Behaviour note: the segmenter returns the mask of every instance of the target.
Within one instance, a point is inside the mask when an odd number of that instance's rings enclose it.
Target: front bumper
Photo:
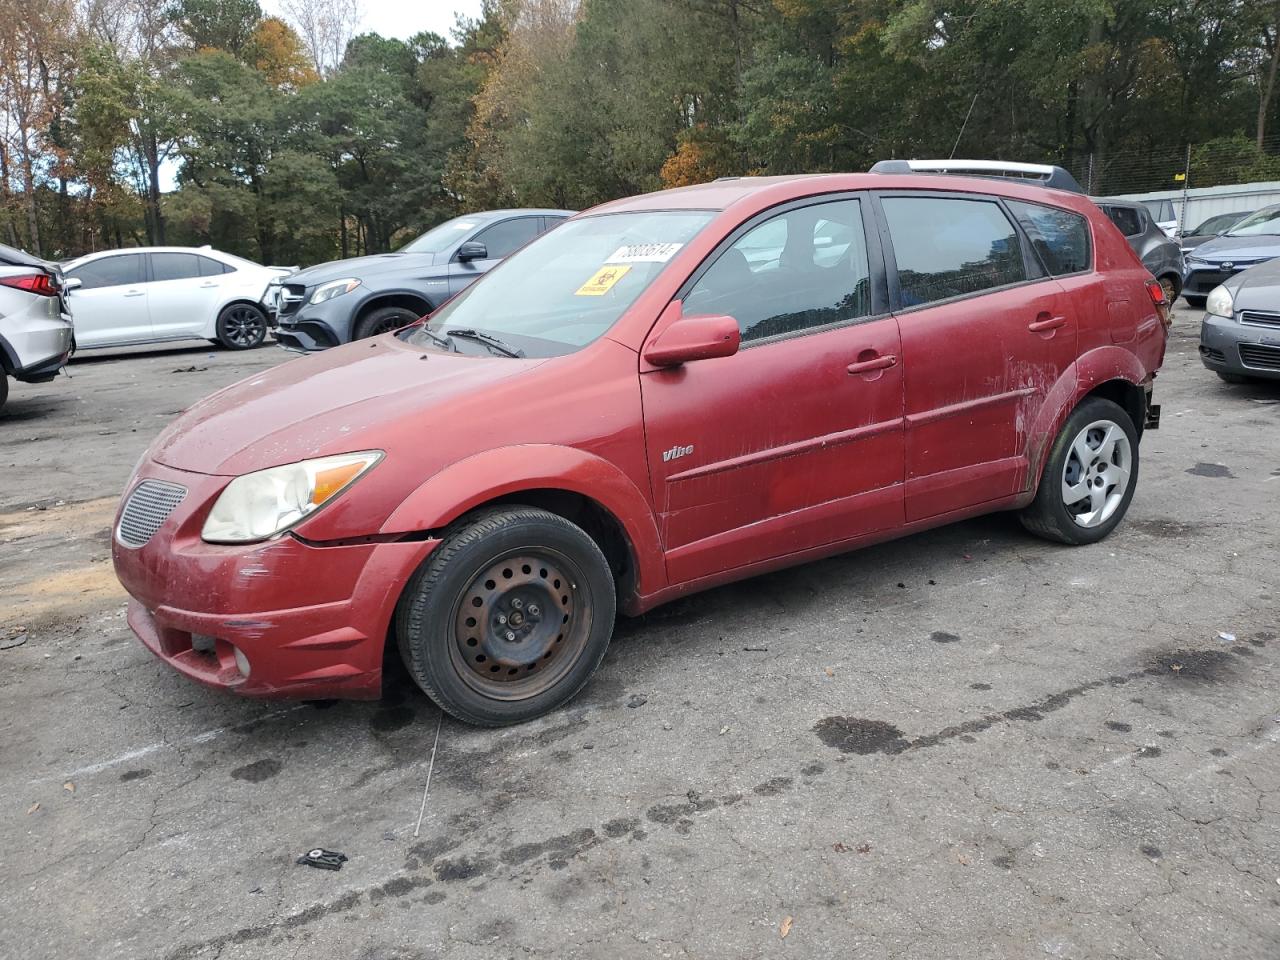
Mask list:
[[[1182,291],[1182,295],[1207,296],[1215,288],[1255,264],[1235,264],[1229,269],[1224,269],[1215,264],[1205,264],[1195,265],[1187,264]]]
[[[1202,362],[1209,370],[1243,376],[1280,380],[1280,326],[1241,323],[1238,314],[1232,319],[1206,314],[1202,321],[1199,351]]]
[[[289,535],[261,544],[230,546],[207,544],[198,537],[205,518],[229,478],[190,473],[147,462],[137,476],[186,486],[187,495],[144,546],[130,549],[113,536],[112,551],[117,575],[130,595],[128,623],[147,649],[184,675],[203,684],[247,696],[267,697],[372,699],[380,695],[384,647],[398,598],[411,575],[439,542],[434,540],[328,545],[317,545]],[[247,675],[237,661],[236,650],[248,666]]]
[[[304,302],[295,309],[288,311],[281,310],[277,315],[276,340],[282,346],[293,351],[316,352],[343,344],[350,341],[353,315],[357,306],[351,294],[317,304]]]

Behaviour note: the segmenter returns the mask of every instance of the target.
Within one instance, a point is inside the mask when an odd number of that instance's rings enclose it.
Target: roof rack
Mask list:
[[[940,173],[996,179],[1010,179],[1031,184],[1083,194],[1084,190],[1072,175],[1062,167],[1049,165],[986,160],[882,160],[873,165],[870,172],[880,174]]]

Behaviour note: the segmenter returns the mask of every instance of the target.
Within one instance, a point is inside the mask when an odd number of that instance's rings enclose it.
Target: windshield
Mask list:
[[[461,239],[469,231],[480,225],[480,221],[474,217],[462,216],[447,221],[433,228],[401,248],[401,252],[430,253],[438,253],[448,249]]]
[[[1245,213],[1225,213],[1208,218],[1191,231],[1191,235],[1219,235],[1245,216]]]
[[[1251,236],[1280,235],[1280,205],[1261,209],[1243,220],[1233,228],[1227,232],[1226,236]]]
[[[603,335],[663,270],[668,261],[714,217],[713,211],[691,211],[645,211],[599,215],[567,221],[520,250],[431,316],[428,330],[417,329],[406,338],[417,346],[440,346],[433,338],[454,329],[481,331],[530,356],[556,356],[574,351]]]

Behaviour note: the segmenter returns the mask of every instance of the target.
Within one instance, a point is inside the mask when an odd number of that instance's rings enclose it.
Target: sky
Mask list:
[[[456,14],[460,13],[468,17],[478,17],[482,0],[360,0],[364,13],[359,29],[360,33],[375,32],[386,37],[405,39],[424,31],[434,32],[450,40]],[[279,3],[272,0],[261,0],[261,5],[266,13],[279,13]]]

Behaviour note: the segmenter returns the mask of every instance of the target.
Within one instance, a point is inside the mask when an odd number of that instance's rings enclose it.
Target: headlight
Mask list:
[[[260,471],[235,478],[222,492],[205,522],[201,539],[214,543],[247,543],[269,539],[290,528],[334,498],[383,457],[381,451],[369,451],[315,459]]]
[[[1225,286],[1219,285],[1212,290],[1206,300],[1206,310],[1208,314],[1223,317],[1229,319],[1233,317],[1234,310],[1233,297]]]
[[[327,301],[350,292],[361,285],[361,280],[354,278],[347,278],[326,283],[317,288],[310,298],[310,304],[316,304]]]

